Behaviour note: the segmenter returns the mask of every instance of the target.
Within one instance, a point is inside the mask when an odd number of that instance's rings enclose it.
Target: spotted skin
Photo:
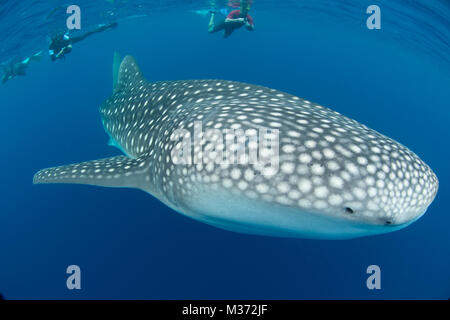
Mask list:
[[[104,128],[116,145],[127,155],[42,170],[35,175],[33,183],[77,183],[119,187],[133,187],[147,191],[175,210],[203,222],[229,230],[254,234],[308,238],[341,239],[390,232],[404,227],[417,219],[425,212],[437,193],[438,181],[432,170],[415,154],[399,143],[367,127],[332,110],[283,92],[260,86],[224,80],[195,80],[158,82],[148,83],[143,77],[134,59],[128,55],[120,65],[118,83],[113,95],[102,104],[100,111]],[[274,168],[255,163],[223,163],[223,153],[209,152],[207,161],[189,164],[176,164],[173,152],[180,148],[179,139],[174,139],[174,132],[181,127],[195,136],[195,123],[201,124],[203,131],[232,129],[255,135],[262,127],[279,132],[278,166]],[[202,145],[194,147],[193,155],[205,154],[214,149],[208,139],[199,136]],[[248,150],[259,147],[260,137],[253,143],[247,143]]]

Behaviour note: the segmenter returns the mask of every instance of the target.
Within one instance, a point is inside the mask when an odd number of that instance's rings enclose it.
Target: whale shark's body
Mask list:
[[[412,152],[402,145],[357,122],[329,109],[280,91],[250,84],[219,80],[195,80],[158,82],[150,83],[145,80],[133,58],[127,55],[120,65],[117,83],[113,95],[102,104],[100,111],[104,127],[114,145],[118,146],[126,155],[41,170],[34,176],[34,183],[78,183],[104,186],[139,188],[151,194],[175,210],[200,221],[228,230],[253,234],[306,238],[342,239],[389,232],[403,228],[420,217],[434,199],[438,189],[438,181],[431,169]],[[242,130],[247,133],[266,128],[278,148],[259,150],[259,157],[265,151],[278,159],[270,164],[246,161],[229,163],[219,161],[220,148],[211,148],[204,134],[200,132],[200,145],[194,146],[192,159],[184,149],[185,162],[179,161],[180,142],[190,141],[190,134],[199,123],[205,133],[209,128],[223,133],[225,129]],[[246,142],[243,147],[256,148],[262,137]],[[205,157],[208,147],[212,161],[198,161]],[[176,132],[184,132],[184,138],[176,137]]]

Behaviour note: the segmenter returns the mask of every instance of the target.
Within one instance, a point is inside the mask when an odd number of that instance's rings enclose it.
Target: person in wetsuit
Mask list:
[[[234,30],[238,29],[245,25],[247,30],[252,31],[254,30],[254,26],[253,19],[248,13],[249,9],[249,6],[244,6],[240,8],[242,9],[237,9],[232,11],[227,15],[226,19],[218,24],[214,23],[216,11],[211,11],[211,16],[208,28],[208,32],[211,33],[220,32],[218,31],[224,30],[224,39],[230,36]]]
[[[69,36],[68,32],[64,33],[60,33],[53,37],[50,44],[49,49],[49,54],[52,61],[64,58],[66,54],[72,52],[72,44],[76,43],[83,40],[91,35],[108,29],[117,27],[117,23],[115,22],[110,24],[105,25],[105,24],[100,25],[94,30],[86,33],[80,36],[73,37]]]
[[[2,78],[1,80],[3,84],[15,77],[18,76],[25,76],[28,65],[31,61],[39,61],[41,56],[41,51],[29,57],[19,61],[15,60],[12,61],[4,67]]]

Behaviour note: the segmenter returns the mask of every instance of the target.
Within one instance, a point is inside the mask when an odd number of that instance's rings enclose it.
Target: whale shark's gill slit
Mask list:
[[[102,159],[74,164],[44,169],[36,173],[33,179],[33,184],[67,183],[86,184],[109,187],[127,187],[147,189],[148,181],[144,181],[143,174],[148,168],[147,162],[141,159],[133,159],[123,156],[117,156],[115,157]]]

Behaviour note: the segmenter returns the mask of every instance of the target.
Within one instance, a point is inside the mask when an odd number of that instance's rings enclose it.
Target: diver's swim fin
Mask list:
[[[42,56],[42,53],[44,52],[40,51],[36,53],[30,57],[30,59],[36,61],[40,61]]]

